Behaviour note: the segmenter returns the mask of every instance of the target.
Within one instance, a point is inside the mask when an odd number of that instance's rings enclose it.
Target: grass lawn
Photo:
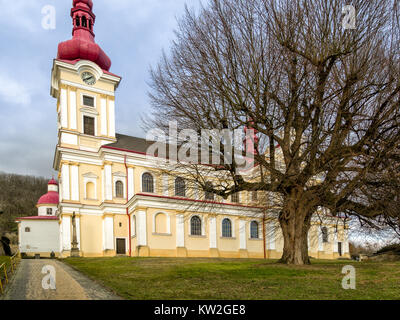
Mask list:
[[[243,300],[282,300],[310,299],[314,300],[337,299],[400,299],[400,262],[385,263],[346,261],[320,261],[314,260],[312,266],[291,266],[281,265],[271,260],[246,260],[189,258],[185,259],[173,258],[139,258],[117,257],[115,258],[69,258],[64,261],[94,279],[113,290],[126,299],[143,300],[171,300],[175,299],[184,300],[212,299]],[[356,290],[343,290],[341,284],[344,276],[341,272],[344,265],[353,265],[356,269]]]

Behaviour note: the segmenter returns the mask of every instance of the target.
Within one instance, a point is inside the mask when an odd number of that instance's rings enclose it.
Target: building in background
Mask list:
[[[48,183],[48,192],[40,198],[37,204],[38,216],[22,217],[17,219],[18,229],[19,251],[29,256],[39,255],[43,257],[50,257],[53,251],[54,254],[60,252],[60,227],[57,213],[59,202],[58,183],[52,178]]]

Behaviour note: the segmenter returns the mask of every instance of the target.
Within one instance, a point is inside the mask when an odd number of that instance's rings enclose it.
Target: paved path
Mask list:
[[[6,300],[116,300],[121,299],[98,284],[62,262],[56,260],[22,259],[19,265],[16,273],[7,288],[3,299]],[[42,269],[46,266],[54,266],[56,274],[55,279],[56,287],[55,291],[50,289],[46,290],[42,288],[42,281],[46,274],[42,274]]]

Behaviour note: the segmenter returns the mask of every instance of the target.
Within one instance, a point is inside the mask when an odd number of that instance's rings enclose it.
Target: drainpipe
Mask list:
[[[124,158],[124,162],[126,170],[126,196],[127,200],[126,205],[126,213],[128,218],[129,232],[129,255],[131,258],[131,240],[132,242],[131,233],[131,219],[129,213],[128,207],[129,197],[129,188],[128,179],[129,177],[128,172],[127,161],[127,157],[125,154]]]
[[[264,255],[264,259],[266,259],[266,230],[265,226],[266,216],[265,218],[266,214],[266,210],[264,208],[263,213],[263,243]]]

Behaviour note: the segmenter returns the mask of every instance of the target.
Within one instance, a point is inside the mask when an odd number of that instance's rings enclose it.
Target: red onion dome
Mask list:
[[[60,43],[58,47],[58,54],[57,58],[63,60],[72,60],[70,61],[78,60],[88,60],[96,63],[100,67],[104,70],[109,71],[111,66],[111,62],[110,58],[106,55],[99,45],[93,42],[87,41],[84,39],[75,38],[75,39]]]
[[[73,37],[72,39],[59,44],[58,49],[57,59],[75,62],[78,60],[88,60],[94,62],[105,71],[109,71],[111,64],[111,60],[101,48],[94,40],[95,36],[93,30],[96,18],[92,10],[93,4],[92,0],[73,0],[73,7],[71,10],[71,15],[73,22]]]
[[[39,200],[37,204],[40,205],[45,205],[43,204],[50,205],[55,205],[59,204],[59,196],[58,192],[51,191],[46,194],[42,196]]]

